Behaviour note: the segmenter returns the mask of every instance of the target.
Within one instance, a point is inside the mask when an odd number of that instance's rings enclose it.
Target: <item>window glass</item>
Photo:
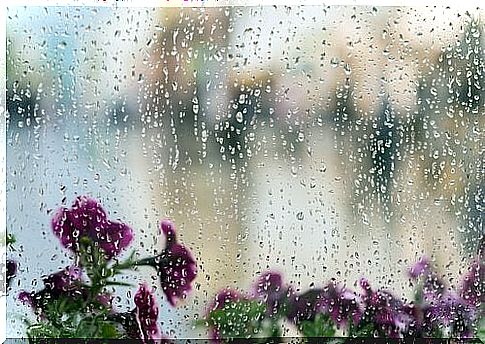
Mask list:
[[[276,271],[299,292],[325,284],[332,279],[360,291],[359,280],[365,276],[373,286],[390,290],[400,301],[414,298],[407,270],[423,256],[429,257],[438,275],[450,286],[458,286],[477,250],[484,231],[484,14],[483,10],[469,11],[438,7],[425,10],[402,7],[344,6],[260,6],[203,8],[9,7],[7,13],[7,231],[16,238],[7,255],[17,262],[17,272],[8,291],[7,337],[26,337],[26,319],[33,322],[37,319],[29,306],[19,301],[19,292],[42,290],[44,277],[75,263],[73,249],[62,245],[54,229],[59,208],[71,209],[80,195],[99,201],[109,220],[125,224],[134,230],[130,249],[121,250],[116,259],[123,261],[135,249],[137,258],[160,254],[170,238],[160,228],[161,219],[173,220],[179,242],[189,249],[197,263],[197,275],[187,296],[172,308],[169,298],[161,291],[155,270],[135,268],[116,279],[132,286],[108,286],[117,312],[132,311],[138,284],[145,281],[154,291],[159,307],[158,325],[166,338],[208,338],[208,328],[196,325],[219,290],[229,287],[246,292],[264,271]],[[298,335],[292,325],[283,325],[286,336]]]

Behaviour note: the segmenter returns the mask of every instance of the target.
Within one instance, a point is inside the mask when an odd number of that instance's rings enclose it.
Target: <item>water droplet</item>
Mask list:
[[[304,213],[301,211],[297,213],[296,218],[300,221],[302,221],[304,218]]]

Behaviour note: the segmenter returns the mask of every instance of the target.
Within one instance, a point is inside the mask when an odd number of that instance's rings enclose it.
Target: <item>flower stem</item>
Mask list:
[[[118,271],[122,270],[129,269],[136,266],[155,266],[156,264],[156,260],[155,262],[156,257],[151,257],[145,258],[138,260],[132,260],[131,257],[130,258],[125,261],[126,262],[119,263],[115,263],[112,267],[113,271]]]

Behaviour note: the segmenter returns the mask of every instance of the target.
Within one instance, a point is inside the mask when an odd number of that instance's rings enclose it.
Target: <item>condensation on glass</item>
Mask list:
[[[179,235],[196,256],[199,269],[193,293],[177,308],[161,307],[162,327],[168,337],[204,338],[204,331],[192,325],[196,314],[203,314],[214,293],[224,287],[247,288],[257,275],[268,269],[280,271],[288,281],[302,289],[335,278],[353,287],[362,275],[404,297],[409,297],[405,270],[422,255],[431,256],[451,284],[463,270],[484,229],[484,28],[485,12],[439,7],[425,9],[348,6],[266,6],[204,8],[10,7],[7,13],[7,231],[16,237],[15,250],[10,253],[18,263],[18,273],[9,292],[7,337],[23,336],[25,307],[16,298],[19,290],[40,288],[41,276],[69,265],[69,254],[59,246],[51,228],[51,213],[61,206],[70,206],[77,195],[89,195],[103,202],[111,217],[130,224],[135,230],[134,246],[149,254],[162,243],[157,223],[168,216],[177,224]],[[117,308],[130,309],[134,292],[124,287],[116,288]],[[136,281],[149,280],[155,276],[134,271]]]

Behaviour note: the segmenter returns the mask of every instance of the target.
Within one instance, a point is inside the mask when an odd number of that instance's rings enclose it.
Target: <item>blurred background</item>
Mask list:
[[[35,290],[42,286],[41,277],[70,264],[70,259],[50,229],[50,218],[57,207],[70,206],[77,195],[97,197],[111,217],[130,224],[135,230],[135,246],[142,255],[161,250],[165,243],[158,230],[159,220],[167,216],[175,221],[181,241],[193,251],[200,269],[192,295],[172,310],[159,292],[163,333],[174,338],[205,338],[208,333],[192,325],[221,287],[247,288],[260,272],[270,269],[282,272],[288,282],[303,290],[335,278],[351,288],[363,276],[407,299],[412,291],[406,276],[407,268],[423,255],[430,256],[451,285],[455,285],[484,233],[485,141],[485,70],[484,11],[468,11],[441,7],[425,8],[341,6],[178,8],[16,7],[7,9],[7,231],[17,237],[16,249],[10,256],[19,261],[19,273],[8,296],[7,337],[23,337],[25,326],[21,319],[31,311],[15,299],[20,290]],[[121,310],[132,309],[134,288],[117,288],[116,307]],[[127,279],[150,280],[156,285],[156,277],[141,269]]]

